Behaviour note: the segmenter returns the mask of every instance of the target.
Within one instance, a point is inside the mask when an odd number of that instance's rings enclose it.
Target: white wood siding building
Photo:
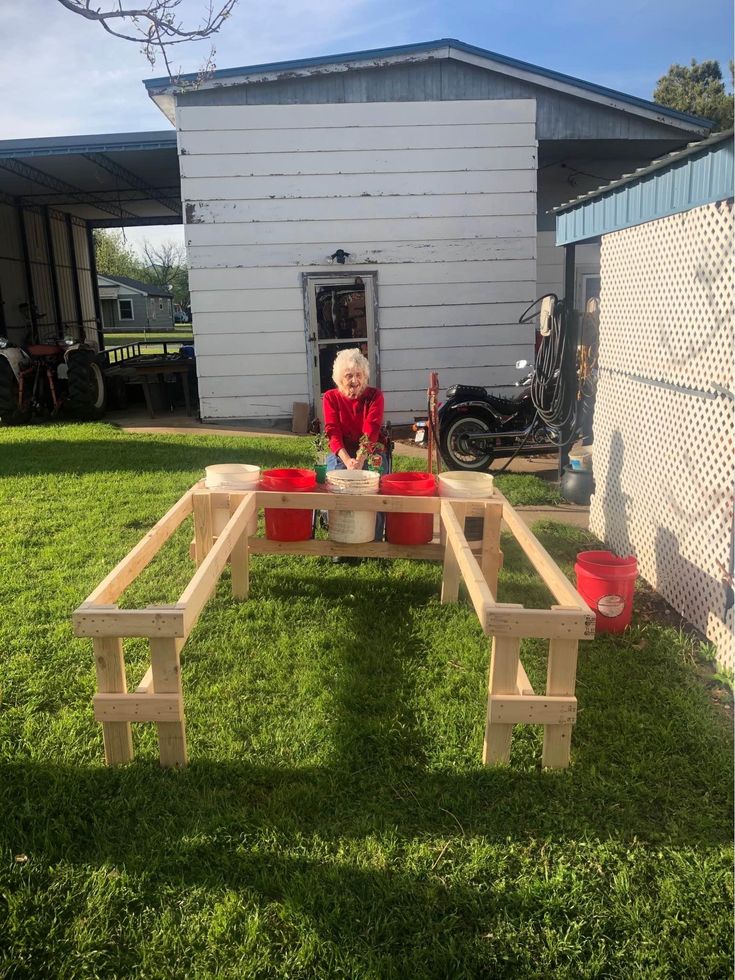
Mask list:
[[[162,78],[146,81],[148,92],[177,128],[191,278],[192,304],[202,415],[208,419],[257,421],[289,419],[294,400],[319,405],[332,353],[348,335],[367,350],[393,422],[407,422],[423,411],[429,370],[439,369],[442,386],[459,381],[503,388],[516,381],[515,361],[532,355],[532,331],[516,323],[525,306],[544,291],[562,292],[562,261],[553,251],[553,218],[546,212],[569,197],[570,185],[584,191],[708,131],[705,121],[451,40],[272,65],[219,70],[206,80],[185,78],[181,88]],[[599,270],[598,248],[586,247],[577,290],[581,298]]]
[[[294,401],[316,401],[316,350],[314,332],[306,333],[303,273],[345,273],[329,256],[340,247],[349,253],[349,275],[373,280],[378,310],[368,344],[391,419],[404,423],[423,411],[429,369],[458,374],[468,383],[503,384],[516,360],[531,355],[532,334],[516,323],[518,312],[536,293],[536,169],[535,102],[528,100],[483,102],[288,106],[183,107],[179,111],[182,180],[202,414],[209,418],[288,418]]]

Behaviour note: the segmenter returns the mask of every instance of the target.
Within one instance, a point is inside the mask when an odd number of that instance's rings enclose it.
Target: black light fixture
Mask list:
[[[340,264],[344,265],[347,258],[349,257],[350,253],[345,251],[341,248],[339,248],[329,257],[334,261]]]

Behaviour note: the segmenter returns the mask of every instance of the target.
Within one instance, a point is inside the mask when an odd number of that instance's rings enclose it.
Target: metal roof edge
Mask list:
[[[712,128],[713,120],[679,111],[639,97],[631,95],[575,77],[481,48],[456,39],[444,38],[431,41],[309,58],[216,70],[210,75],[208,81],[219,81],[268,72],[288,72],[342,62],[352,62],[429,52],[444,47],[457,50],[576,87],[595,94],[615,99],[699,128]],[[175,92],[180,84],[196,83],[201,78],[197,72],[180,75],[175,83],[168,77],[144,79],[143,83],[150,95],[167,91]]]
[[[76,136],[50,137],[4,140],[0,141],[0,158],[9,159],[20,157],[45,156],[83,153],[125,151],[140,149],[163,149],[176,148],[177,144],[176,130],[171,130],[130,133],[108,134],[91,134]]]
[[[663,157],[653,161],[648,165],[623,176],[575,198],[549,209],[548,213],[558,215],[566,213],[592,200],[613,192],[617,188],[644,178],[650,174],[666,168],[685,158],[704,152],[727,140],[733,140],[734,130],[730,129],[709,136],[702,140],[690,143],[685,148],[675,151]]]

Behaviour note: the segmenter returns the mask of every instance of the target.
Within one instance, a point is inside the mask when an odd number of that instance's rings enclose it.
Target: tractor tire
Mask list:
[[[5,425],[16,425],[27,421],[29,413],[21,409],[18,404],[19,392],[19,384],[10,364],[5,357],[0,357],[0,424]]]
[[[101,418],[105,411],[105,384],[102,369],[94,351],[81,349],[70,353],[67,360],[69,405],[71,413],[78,418],[88,420]]]

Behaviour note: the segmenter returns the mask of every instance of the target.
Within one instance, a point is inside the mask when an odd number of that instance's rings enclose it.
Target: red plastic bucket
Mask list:
[[[393,544],[412,545],[426,544],[432,541],[434,514],[395,513],[386,514],[386,541]],[[387,474],[381,478],[381,492],[387,495],[436,496],[436,481],[433,474],[417,472]]]
[[[310,539],[312,533],[313,511],[304,509],[283,509],[265,508],[265,519],[266,539],[282,541],[294,541]],[[286,492],[307,492],[315,489],[316,475],[313,470],[291,469],[275,469],[262,472],[260,486],[262,490]]]
[[[636,557],[632,556],[621,558],[608,551],[586,551],[578,554],[575,569],[578,591],[587,604],[596,612],[596,633],[610,632],[615,633],[621,632],[630,624],[633,608],[633,598],[635,582],[638,573]]]

